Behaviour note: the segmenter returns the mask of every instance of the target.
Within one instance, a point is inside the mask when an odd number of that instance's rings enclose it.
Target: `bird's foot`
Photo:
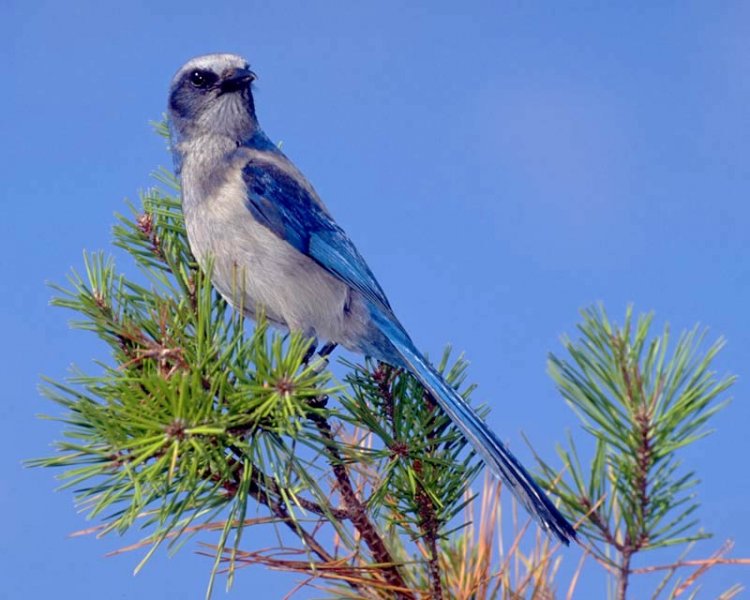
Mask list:
[[[313,368],[316,374],[321,372],[326,369],[329,363],[329,357],[334,350],[337,346],[337,344],[332,342],[328,342],[323,345],[317,353],[319,359]]]
[[[333,342],[326,342],[318,351],[317,346],[317,339],[313,339],[302,361],[302,367],[305,368],[309,365],[315,355],[319,358],[314,367],[314,371],[318,373],[322,372],[328,365],[330,356],[337,346],[337,344]]]

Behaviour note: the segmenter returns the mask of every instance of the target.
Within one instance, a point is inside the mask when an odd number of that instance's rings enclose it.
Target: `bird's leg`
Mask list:
[[[316,352],[317,348],[317,338],[312,338],[312,339],[304,357],[302,363],[302,367],[306,367]]]
[[[323,358],[327,358],[336,348],[338,344],[334,342],[329,341],[321,347],[322,348],[318,351],[318,355]]]
[[[313,369],[316,374],[321,373],[327,366],[329,362],[329,356],[334,351],[338,344],[329,341],[323,345],[317,353],[320,360],[318,364]],[[326,406],[328,399],[328,395],[322,394],[310,400],[310,406],[313,408],[322,408]]]
[[[328,358],[330,355],[336,348],[338,344],[334,342],[326,342],[318,351],[317,346],[317,338],[313,338],[308,349],[307,350],[302,362],[302,367],[307,367],[314,355],[317,355],[321,360],[318,366],[316,366],[315,371],[319,373],[328,366]]]

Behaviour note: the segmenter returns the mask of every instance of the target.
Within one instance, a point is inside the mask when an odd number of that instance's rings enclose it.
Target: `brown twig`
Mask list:
[[[301,496],[295,496],[296,503],[302,508],[317,515],[338,520],[343,520],[349,518],[349,512],[329,505],[325,506]],[[280,497],[282,494],[281,486],[275,478],[263,474],[257,469],[252,469],[251,476],[253,482],[258,488],[269,487],[273,494]],[[242,452],[238,449],[232,448],[235,453]]]
[[[384,576],[390,585],[395,589],[403,590],[408,588],[397,568],[394,560],[380,535],[368,516],[365,507],[360,501],[355,491],[335,441],[331,427],[327,419],[318,412],[310,412],[308,418],[315,424],[323,439],[336,483],[348,513],[348,517],[367,545],[376,563],[380,565]],[[397,598],[410,600],[415,597],[411,592],[399,591],[394,592]]]
[[[247,551],[238,551],[234,557],[235,561],[251,564],[261,564],[280,570],[301,573],[311,573],[311,579],[316,578],[344,581],[349,584],[353,584],[363,590],[378,590],[400,594],[411,594],[411,589],[404,587],[396,587],[386,582],[375,579],[367,575],[379,573],[381,568],[377,565],[353,566],[350,563],[352,556],[342,557],[329,562],[322,562],[312,563],[305,561],[277,557],[283,555],[295,555],[301,553],[293,549],[278,548],[275,552],[271,550]],[[309,584],[310,580],[304,583]]]
[[[668,565],[658,565],[634,569],[630,570],[632,574],[645,574],[665,570],[670,570],[685,567],[701,567],[705,565],[711,566],[718,565],[739,565],[750,566],[750,558],[710,558],[708,559],[699,559],[679,561]]]
[[[428,551],[428,566],[431,585],[431,600],[442,600],[443,596],[437,541],[439,524],[436,518],[433,502],[425,491],[420,483],[418,483],[419,488],[416,497],[419,515],[419,526]],[[422,465],[420,460],[413,460],[413,467],[419,479],[422,472]]]
[[[636,504],[633,508],[637,516],[638,531],[624,531],[623,540],[615,546],[621,554],[621,561],[617,568],[617,600],[625,600],[629,583],[629,577],[632,572],[630,566],[633,555],[649,545],[649,535],[646,524],[651,508],[651,499],[649,493],[649,473],[653,466],[653,407],[656,400],[656,395],[647,403],[644,395],[642,374],[637,364],[631,366],[628,361],[626,342],[616,336],[612,341],[617,353],[621,374],[625,387],[625,394],[628,407],[634,419],[635,433],[638,443],[635,453],[635,464],[631,483],[636,496]]]
[[[630,568],[630,563],[633,552],[629,544],[626,544],[622,553],[622,559],[617,571],[617,596],[618,600],[625,600],[629,584]]]
[[[609,544],[618,551],[622,552],[623,548],[622,544],[618,541],[610,529],[608,524],[601,516],[598,509],[601,505],[604,498],[602,498],[593,506],[589,497],[580,497],[579,500],[583,508],[587,511],[586,515],[591,523],[598,529],[605,542]]]
[[[285,504],[276,500],[271,493],[266,490],[258,469],[251,467],[251,479],[248,491],[249,495],[265,506],[282,522],[293,532],[300,537],[310,550],[322,560],[328,562],[332,561],[333,557],[318,543],[314,536],[305,530],[289,513]],[[221,482],[228,493],[233,494],[237,492],[241,481],[241,474],[240,469],[244,469],[243,465],[237,460],[230,457],[231,465],[230,469],[233,473],[233,481],[226,481],[223,477]],[[222,476],[214,475],[214,478]]]

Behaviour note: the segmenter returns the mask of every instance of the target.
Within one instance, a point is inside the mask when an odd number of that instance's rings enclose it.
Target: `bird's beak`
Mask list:
[[[225,74],[219,86],[222,93],[227,93],[246,89],[249,84],[257,78],[254,72],[248,69],[241,68],[237,68]]]

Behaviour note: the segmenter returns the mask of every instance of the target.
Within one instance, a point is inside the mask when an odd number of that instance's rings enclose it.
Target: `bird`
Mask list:
[[[566,545],[577,537],[574,529],[512,453],[463,398],[451,387],[418,349],[397,317],[377,279],[345,231],[338,225],[308,180],[261,128],[256,113],[253,90],[255,75],[246,59],[234,54],[220,53],[193,57],[176,72],[169,87],[167,114],[175,171],[181,183],[181,201],[189,245],[201,268],[210,268],[212,284],[229,304],[255,319],[261,309],[267,320],[290,331],[299,331],[313,340],[325,340],[328,351],[337,346],[410,372],[426,389],[475,449],[489,469],[497,475],[542,527]]]

